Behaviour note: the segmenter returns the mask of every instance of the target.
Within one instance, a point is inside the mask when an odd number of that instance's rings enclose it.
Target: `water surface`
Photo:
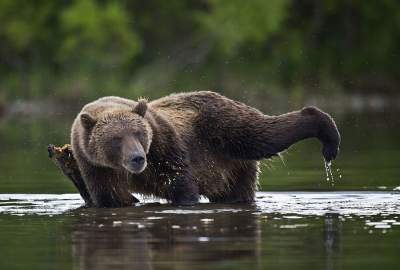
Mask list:
[[[210,204],[205,202],[193,207],[176,207],[150,199],[134,207],[114,209],[88,209],[80,207],[83,203],[78,194],[55,195],[51,194],[0,194],[0,238],[2,242],[0,253],[7,260],[0,260],[1,269],[214,269],[397,269],[399,264],[400,236],[400,193],[396,192],[258,192],[255,205]]]

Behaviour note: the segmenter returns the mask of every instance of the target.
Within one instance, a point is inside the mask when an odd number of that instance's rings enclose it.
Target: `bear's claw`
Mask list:
[[[326,162],[329,162],[335,159],[337,156],[339,152],[339,148],[336,146],[329,146],[325,145],[322,150],[322,153]]]

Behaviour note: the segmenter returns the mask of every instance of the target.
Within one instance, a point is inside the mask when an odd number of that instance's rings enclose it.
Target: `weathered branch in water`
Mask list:
[[[71,145],[67,144],[62,147],[57,147],[53,145],[48,145],[48,153],[50,158],[63,173],[66,176],[70,179],[78,190],[85,202],[86,206],[92,206],[93,204],[88,191],[84,182],[77,164],[72,152]]]

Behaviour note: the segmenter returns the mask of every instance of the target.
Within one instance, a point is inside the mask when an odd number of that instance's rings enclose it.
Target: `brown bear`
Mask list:
[[[312,137],[319,139],[323,144],[322,152],[325,160],[329,161],[335,158],[338,152],[340,136],[334,121],[329,115],[314,107],[307,107],[300,110],[277,116],[268,116],[256,109],[213,92],[207,91],[175,94],[158,99],[149,103],[145,100],[134,101],[118,97],[104,97],[86,105],[75,119],[72,127],[71,138],[72,150],[93,205],[99,207],[117,207],[130,205],[139,201],[132,196],[132,192],[164,198],[176,205],[191,205],[197,203],[201,194],[213,202],[229,203],[236,202],[250,203],[254,200],[259,171],[259,161],[276,155],[300,140]]]

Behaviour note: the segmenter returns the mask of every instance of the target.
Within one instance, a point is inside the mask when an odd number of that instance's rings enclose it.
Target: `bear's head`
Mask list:
[[[152,130],[148,122],[144,117],[147,110],[147,100],[139,100],[136,106],[128,110],[115,110],[98,115],[97,117],[85,112],[80,114],[80,121],[86,132],[87,138],[84,147],[86,154],[91,162],[98,165],[119,170],[125,169],[132,173],[139,174],[146,168],[147,164],[146,154],[148,154],[152,138]]]

